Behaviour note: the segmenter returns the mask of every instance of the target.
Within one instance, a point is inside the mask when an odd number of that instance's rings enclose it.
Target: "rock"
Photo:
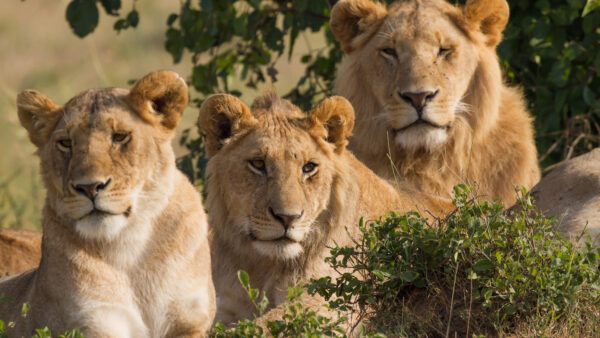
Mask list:
[[[531,194],[539,211],[546,216],[555,216],[558,221],[558,231],[568,238],[579,242],[580,244],[586,240],[586,236],[581,236],[584,232],[589,235],[595,245],[600,245],[600,148],[596,148],[590,152],[567,161],[557,167],[546,176],[532,189]]]

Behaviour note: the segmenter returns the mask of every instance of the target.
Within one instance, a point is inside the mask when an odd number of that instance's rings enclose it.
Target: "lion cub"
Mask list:
[[[22,92],[17,99],[19,119],[37,148],[41,161],[41,170],[47,194],[43,215],[42,260],[38,269],[3,280],[0,284],[0,295],[10,296],[14,301],[0,304],[3,321],[16,321],[16,326],[8,331],[11,337],[31,336],[34,329],[47,326],[55,333],[74,328],[80,329],[86,337],[146,337],[201,336],[210,328],[215,312],[215,296],[211,276],[206,217],[198,193],[184,175],[177,170],[170,140],[188,102],[188,91],[184,80],[174,72],[160,71],[148,75],[136,83],[131,90],[112,88],[84,91],[61,108],[37,91],[29,90]],[[25,318],[21,318],[21,307],[26,302],[32,307]]]
[[[253,111],[236,97],[222,94],[212,96],[205,101],[200,110],[198,126],[205,139],[206,153],[210,159],[207,165],[207,209],[210,217],[211,245],[213,272],[217,295],[217,320],[227,324],[243,318],[252,318],[255,308],[240,285],[235,273],[241,269],[248,272],[252,285],[266,292],[271,309],[285,301],[288,287],[311,278],[336,274],[323,260],[329,253],[328,246],[350,244],[360,233],[357,225],[361,216],[370,221],[392,210],[406,211],[424,206],[433,212],[451,208],[451,202],[444,200],[437,200],[418,194],[398,193],[393,187],[377,176],[345,149],[354,124],[354,111],[348,101],[341,97],[329,97],[307,114],[270,91],[265,96],[257,101]],[[277,318],[281,314],[278,307],[267,314],[265,318]],[[307,296],[306,302],[318,307],[319,301]]]

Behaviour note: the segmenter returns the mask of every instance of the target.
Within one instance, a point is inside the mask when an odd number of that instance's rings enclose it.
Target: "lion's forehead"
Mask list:
[[[66,110],[80,110],[87,111],[92,114],[102,111],[114,106],[123,104],[122,98],[128,94],[128,90],[120,88],[105,88],[101,89],[92,89],[82,92],[69,100],[65,106]]]
[[[458,13],[459,11],[456,7],[452,5],[445,0],[413,0],[411,1],[397,1],[390,5],[388,13],[389,12],[390,16],[394,16],[401,13],[405,13],[414,17],[418,15],[422,16],[425,14],[431,14],[436,15],[448,13]]]
[[[256,131],[249,140],[253,152],[257,155],[261,154],[268,157],[285,159],[289,160],[293,159],[302,160],[306,157],[319,154],[321,150],[314,138],[308,132],[295,127],[281,130],[285,128],[262,128]]]
[[[84,135],[93,132],[104,132],[111,133],[117,131],[129,131],[143,127],[145,124],[129,106],[123,102],[120,95],[112,95],[112,93],[90,93],[86,92],[78,96],[67,103],[64,108],[63,117],[56,126],[55,132],[59,132],[63,130],[71,134],[76,133]],[[116,94],[120,93],[116,90]]]
[[[435,1],[428,4],[415,7],[414,2],[402,2],[392,10],[390,15],[386,19],[380,30],[380,36],[384,36],[393,37],[396,41],[411,40],[429,40],[437,42],[445,37],[452,36],[466,36],[457,24],[451,17],[458,17],[454,12],[458,10],[444,1],[441,4]]]

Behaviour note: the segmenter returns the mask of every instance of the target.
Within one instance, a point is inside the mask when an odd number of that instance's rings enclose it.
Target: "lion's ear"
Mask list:
[[[340,96],[334,96],[324,100],[315,107],[309,114],[309,127],[314,130],[316,128],[324,130],[325,135],[323,135],[328,142],[334,144],[338,153],[345,149],[348,142],[347,138],[351,136],[354,125],[354,109],[347,99]]]
[[[235,96],[227,94],[217,94],[211,96],[202,103],[200,110],[197,125],[201,134],[205,137],[205,148],[207,156],[211,157],[215,155],[228,139],[254,124],[255,120],[248,106]]]
[[[188,104],[189,98],[187,85],[184,79],[176,73],[171,71],[157,71],[147,75],[135,83],[128,96],[127,101],[140,117],[147,122],[157,126],[161,126],[168,131],[173,131],[181,120],[182,115]]]
[[[363,45],[377,30],[383,21],[382,19],[387,15],[387,9],[382,4],[368,0],[341,0],[332,9],[330,21],[330,28],[333,34],[340,43],[344,52],[349,53]]]
[[[481,31],[486,37],[486,44],[491,47],[497,46],[500,42],[502,38],[502,33],[509,19],[509,8],[508,3],[504,0],[468,0],[463,9],[463,13],[465,20],[469,26],[469,29]]]
[[[34,90],[26,90],[17,95],[17,101],[18,114],[21,125],[28,131],[29,139],[39,148],[45,145],[61,116],[61,108],[55,104],[52,100],[39,92]]]

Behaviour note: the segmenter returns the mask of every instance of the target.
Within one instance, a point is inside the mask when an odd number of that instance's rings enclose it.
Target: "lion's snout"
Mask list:
[[[290,211],[276,211],[271,207],[269,207],[269,214],[278,222],[282,225],[285,231],[286,231],[298,220],[304,215],[304,209],[300,212]]]
[[[89,198],[92,201],[96,198],[100,191],[106,189],[110,184],[113,179],[109,178],[106,180],[99,181],[97,180],[90,183],[86,182],[71,183],[71,186],[74,191]]]
[[[424,91],[416,92],[408,91],[398,92],[399,99],[400,98],[413,106],[418,114],[419,118],[422,118],[423,112],[426,105],[438,95],[439,89],[435,91]]]

